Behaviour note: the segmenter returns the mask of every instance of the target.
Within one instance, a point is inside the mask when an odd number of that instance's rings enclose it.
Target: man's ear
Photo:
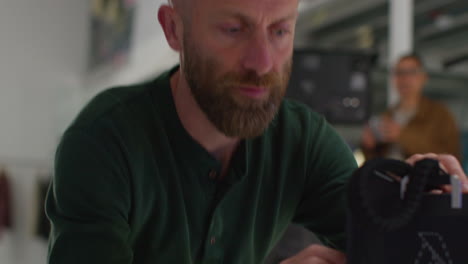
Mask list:
[[[182,29],[177,27],[182,27],[181,21],[179,20],[177,14],[173,8],[173,7],[166,5],[162,5],[158,11],[158,19],[161,26],[164,32],[167,41],[170,47],[174,50],[178,52],[182,49],[182,37],[181,35]]]

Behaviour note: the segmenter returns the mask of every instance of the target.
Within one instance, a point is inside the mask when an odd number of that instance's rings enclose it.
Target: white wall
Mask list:
[[[38,1],[22,0],[8,0],[0,9],[0,30],[1,34],[0,51],[1,62],[0,67],[1,92],[0,103],[0,118],[2,125],[0,132],[0,163],[2,157],[37,159],[47,159],[51,152],[53,143],[56,139],[52,136],[54,109],[54,96],[59,89],[67,89],[72,81],[76,83],[77,73],[83,62],[83,38],[86,34],[86,26],[83,14],[86,9],[85,1],[42,0]]]
[[[2,3],[0,10],[0,30],[1,34],[0,49],[0,78],[1,82],[0,93],[0,164],[4,165],[10,173],[11,179],[13,215],[13,226],[8,235],[0,239],[0,264],[12,264],[45,263],[46,249],[47,245],[44,241],[34,236],[33,231],[36,204],[35,191],[37,174],[48,167],[57,139],[54,122],[56,115],[56,96],[59,89],[74,90],[78,82],[76,73],[80,68],[83,62],[82,56],[83,50],[82,40],[85,35],[86,26],[83,14],[86,9],[86,1],[43,0],[39,1],[21,0],[11,0]]]
[[[176,63],[177,57],[168,47],[157,22],[156,11],[162,0],[139,0],[133,44],[129,63],[116,71],[100,76],[84,74],[87,55],[88,23],[88,1],[38,0],[0,0],[0,166],[5,166],[9,172],[12,188],[14,227],[6,234],[0,234],[0,264],[30,264],[45,263],[47,243],[33,234],[36,211],[36,184],[39,173],[51,170],[54,151],[61,134],[79,110],[95,93],[111,85],[132,82],[150,77]]]

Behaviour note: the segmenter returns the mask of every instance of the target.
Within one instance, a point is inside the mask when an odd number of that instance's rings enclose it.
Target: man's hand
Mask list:
[[[401,126],[396,122],[392,119],[388,117],[384,117],[383,119],[382,117],[382,123],[379,129],[382,135],[382,140],[387,143],[394,143],[398,141],[400,137],[401,133]]]
[[[417,154],[410,157],[406,162],[413,166],[416,162],[425,159],[434,159],[439,161],[440,166],[443,170],[449,174],[453,175],[457,175],[460,179],[462,183],[463,187],[463,192],[468,194],[468,179],[461,166],[458,160],[454,156],[445,154],[439,154],[429,153],[427,154]],[[446,185],[442,186],[443,192],[451,192],[451,185]]]
[[[376,145],[376,140],[369,125],[366,125],[363,130],[362,137],[362,145],[364,149],[373,149]]]
[[[311,245],[302,251],[298,254],[292,257],[281,262],[280,264],[346,264],[346,258],[345,254],[339,251],[320,245]]]

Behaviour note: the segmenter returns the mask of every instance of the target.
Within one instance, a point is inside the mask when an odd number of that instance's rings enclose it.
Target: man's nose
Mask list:
[[[263,33],[259,33],[252,37],[251,41],[247,44],[245,55],[243,59],[243,66],[245,70],[252,71],[256,72],[258,76],[262,76],[268,73],[272,70],[273,66],[273,62],[271,45],[269,42],[268,35]]]

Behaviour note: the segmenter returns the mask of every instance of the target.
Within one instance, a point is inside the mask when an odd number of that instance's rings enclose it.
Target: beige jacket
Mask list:
[[[443,104],[424,98],[423,98],[414,117],[410,120],[408,124],[402,128],[401,134],[398,142],[404,154],[405,158],[409,157],[414,154],[423,153],[452,154],[461,160],[460,134],[456,123],[450,111]],[[367,159],[378,157],[384,157],[389,149],[389,144],[378,144],[375,149],[364,149],[364,153]],[[394,109],[390,109],[382,115],[392,117]]]

